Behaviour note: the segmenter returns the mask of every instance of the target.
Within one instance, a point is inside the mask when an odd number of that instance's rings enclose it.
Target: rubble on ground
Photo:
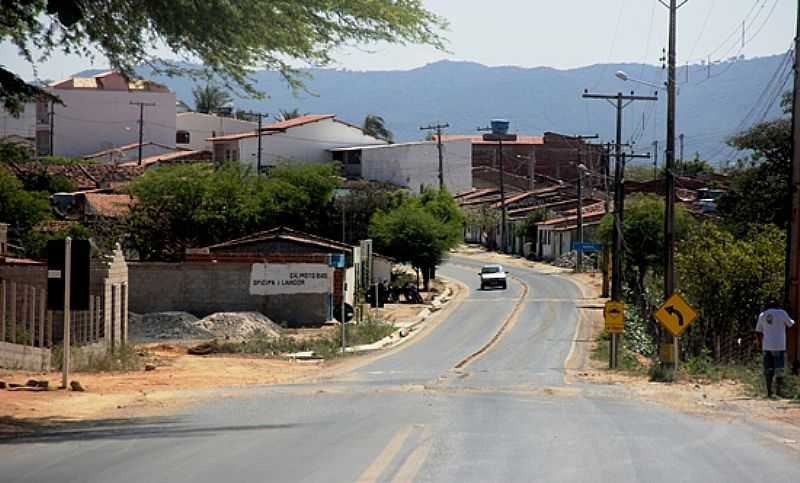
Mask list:
[[[267,317],[257,312],[224,312],[216,313],[200,319],[187,312],[161,312],[148,314],[129,314],[129,332],[131,340],[138,341],[158,340],[211,339],[239,340],[258,336],[273,337],[280,337],[282,333],[282,328]]]

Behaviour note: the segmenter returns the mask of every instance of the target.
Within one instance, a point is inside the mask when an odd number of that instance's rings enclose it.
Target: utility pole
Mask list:
[[[504,171],[503,146],[503,141],[514,142],[518,139],[516,134],[507,134],[509,122],[505,120],[492,120],[490,128],[478,128],[477,131],[490,131],[490,133],[483,135],[483,140],[488,141],[497,142],[498,149],[499,167],[500,193],[501,197],[500,201],[501,207],[501,225],[500,229],[501,241],[501,252],[506,252],[506,215],[507,209],[505,201]]]
[[[54,105],[56,104],[52,100],[50,104],[49,119],[49,127],[50,125],[49,134],[49,156],[55,156],[54,149]]]
[[[689,1],[684,0],[679,4],[674,0],[669,0],[669,5],[663,0],[658,1],[669,9],[669,38],[667,88],[667,128],[665,173],[666,177],[666,206],[664,236],[664,300],[666,300],[675,292],[674,248],[675,186],[674,172],[675,168],[675,132],[676,88],[675,70],[676,66],[676,32],[677,10]]]
[[[685,166],[684,153],[684,135],[682,132],[679,136],[679,144],[680,148],[679,155],[679,167],[680,167],[679,171],[682,176],[686,174]]]
[[[425,131],[431,131],[435,130],[437,134],[437,144],[439,167],[439,189],[441,190],[445,188],[444,177],[443,155],[442,134],[442,130],[449,127],[449,123],[437,123],[437,124],[424,127],[420,127],[419,129]]]
[[[152,107],[156,105],[155,103],[151,102],[134,101],[130,101],[130,105],[138,105],[140,110],[139,121],[138,120],[139,128],[138,157],[138,165],[141,166],[142,160],[142,151],[143,135],[144,113],[144,107]]]
[[[653,141],[653,159],[654,157],[653,166],[653,177],[654,181],[657,180],[658,174],[657,175],[658,163],[658,140],[654,140],[656,141]]]
[[[536,153],[535,148],[531,147],[531,153],[530,158],[528,161],[528,169],[529,185],[528,187],[531,192],[535,191],[535,180],[536,158]]]
[[[795,42],[795,70],[792,125],[792,164],[789,195],[790,210],[790,217],[787,236],[787,261],[785,287],[785,296],[791,314],[794,320],[800,320],[800,98],[800,46],[800,5],[798,5],[797,22]],[[794,374],[800,373],[800,330],[797,323],[789,331],[787,345],[789,360]]]
[[[582,153],[580,148],[578,152],[579,162],[578,168],[579,176],[577,187],[577,196],[578,200],[577,213],[577,231],[579,247],[576,251],[576,272],[582,272],[583,266],[583,244],[584,240],[583,219],[583,180],[585,167],[582,162]]]
[[[267,113],[249,111],[242,114],[252,117],[256,117],[258,122],[257,131],[257,151],[256,155],[257,159],[257,175],[260,176],[262,171],[262,138],[263,118],[270,115]]]
[[[610,143],[607,143],[603,149],[602,158],[602,164],[603,182],[605,194],[605,203],[604,207],[606,215],[611,212],[611,199],[608,181],[610,177]],[[603,298],[609,298],[609,272],[608,268],[611,255],[608,246],[604,245],[602,253],[602,271],[603,275],[602,282],[602,290],[601,294]]]
[[[616,112],[615,176],[614,225],[612,236],[612,268],[611,299],[616,302],[622,302],[621,274],[622,270],[622,256],[621,235],[623,224],[622,213],[624,192],[623,188],[624,172],[624,159],[622,153],[622,124],[624,108],[636,101],[656,101],[658,96],[650,96],[624,95],[620,92],[615,95],[591,94],[586,90],[582,98],[605,100],[615,106]],[[611,333],[610,367],[615,368],[618,361],[618,353],[620,342],[619,334]]]
[[[665,174],[666,178],[665,201],[664,250],[664,301],[672,296],[675,291],[674,245],[675,194],[675,129],[676,95],[676,36],[677,10],[689,1],[683,0],[679,5],[677,0],[669,0],[669,5],[663,0],[658,1],[669,9],[669,36],[667,78],[667,128]],[[673,337],[673,352],[676,356],[674,363],[677,368],[679,352],[677,337]]]

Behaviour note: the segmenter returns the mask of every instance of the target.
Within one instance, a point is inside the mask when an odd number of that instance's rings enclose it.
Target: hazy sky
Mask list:
[[[450,26],[445,35],[449,41],[449,54],[418,46],[374,46],[346,49],[338,53],[339,67],[354,70],[379,70],[410,69],[444,58],[474,61],[489,65],[547,66],[566,68],[604,62],[638,62],[657,63],[667,39],[668,10],[655,0],[507,0],[503,3],[478,0],[423,0],[429,9],[448,19]],[[678,27],[679,63],[698,62],[711,56],[712,60],[743,54],[749,57],[783,52],[790,47],[794,34],[797,2],[792,0],[690,0],[679,12]],[[106,66],[101,58],[93,66],[86,58],[59,56],[39,66],[39,78],[61,78],[85,68]],[[11,45],[1,44],[0,62],[26,78],[32,78],[32,70]],[[742,50],[742,25],[744,21],[746,44]]]

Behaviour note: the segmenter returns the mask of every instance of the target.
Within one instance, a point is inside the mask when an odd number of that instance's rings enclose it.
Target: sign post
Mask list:
[[[619,334],[624,333],[624,303],[611,300],[605,303],[604,311],[605,329],[610,335],[609,350],[609,369],[615,369],[618,367],[618,358],[620,339]]]
[[[673,337],[672,357],[674,366],[677,370],[679,363],[679,338],[688,328],[697,317],[697,311],[677,292],[672,294],[656,312],[655,317],[661,324]]]
[[[70,311],[70,307],[71,265],[71,249],[72,241],[70,237],[67,237],[64,242],[65,251],[64,252],[64,270],[63,274],[64,288],[63,317],[63,348],[62,352],[63,356],[62,366],[63,370],[62,379],[62,386],[66,391],[69,383],[70,359],[71,330]]]

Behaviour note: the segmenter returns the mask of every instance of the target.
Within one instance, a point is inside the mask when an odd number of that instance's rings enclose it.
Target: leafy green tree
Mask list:
[[[0,145],[0,163],[26,163],[32,161],[34,153],[30,147],[14,143],[2,142]]]
[[[330,238],[343,241],[350,244],[356,244],[361,240],[369,238],[369,225],[373,214],[380,210],[386,210],[395,205],[398,196],[401,191],[397,186],[366,181],[350,181],[347,188],[337,189],[334,201],[331,205],[327,217],[328,222],[326,228],[325,235]]]
[[[631,298],[637,306],[640,314],[650,314],[654,304],[658,302],[661,292],[649,290],[646,283],[649,276],[663,273],[663,264],[664,242],[663,236],[665,204],[663,198],[649,194],[634,194],[626,198],[623,228],[624,276]],[[681,206],[677,204],[675,212],[675,238],[680,241],[685,237],[690,223],[690,218]],[[606,243],[611,243],[613,232],[613,215],[606,215],[597,230],[597,238]],[[658,330],[654,324],[653,334]]]
[[[740,338],[749,342],[756,317],[770,298],[780,299],[783,287],[783,274],[785,251],[785,233],[773,225],[755,225],[743,236],[735,236],[710,221],[691,228],[687,239],[680,245],[676,259],[677,272],[681,290],[700,311],[700,318],[691,328],[687,338],[689,350],[696,356],[707,350],[715,355],[718,361],[721,356],[721,340],[733,341]],[[751,345],[746,343],[744,349],[748,351]]]
[[[446,254],[460,242],[464,218],[452,197],[446,190],[438,191],[429,190],[418,197],[403,197],[394,208],[376,212],[370,224],[369,232],[376,245],[376,250],[410,265],[423,272],[425,291],[429,288],[430,277],[435,267],[442,262]]]
[[[109,0],[101,2],[78,0],[7,0],[0,11],[0,38],[16,46],[27,61],[33,64],[60,53],[76,53],[92,59],[97,50],[107,58],[111,67],[132,77],[137,66],[145,64],[165,73],[189,73],[196,77],[216,75],[254,95],[260,95],[250,80],[251,69],[258,68],[280,71],[295,88],[299,86],[297,63],[318,66],[330,64],[333,51],[344,45],[378,42],[427,44],[442,48],[444,42],[438,33],[447,25],[444,21],[424,8],[421,0],[326,1],[264,0],[212,1],[176,0],[169,2],[150,0]],[[0,102],[15,108],[45,91],[24,82],[8,70],[0,68]],[[197,58],[201,68],[160,60],[153,55],[166,45],[177,58]]]
[[[681,163],[677,171],[682,176],[687,176],[691,177],[711,174],[715,173],[713,166],[705,160],[700,159],[699,153],[696,153],[694,158],[690,160],[686,160]]]
[[[26,240],[31,236],[33,227],[40,222],[50,218],[50,208],[47,193],[25,191],[22,182],[15,177],[8,169],[0,165],[0,222],[9,224],[10,238],[23,246],[26,255],[33,255],[26,245]]]
[[[362,127],[365,134],[384,140],[390,143],[393,143],[393,133],[385,126],[385,120],[380,116],[370,114],[366,116]]]
[[[235,162],[226,164],[216,170],[210,166],[198,164],[166,167],[147,173],[134,183],[131,190],[136,202],[127,221],[129,235],[128,244],[145,260],[179,260],[188,248],[210,245],[281,225],[316,232],[322,224],[337,181],[333,166],[309,165],[297,167],[282,166],[277,168],[268,176],[256,176],[248,169]]]
[[[209,114],[217,112],[227,105],[232,102],[232,98],[228,94],[222,87],[210,83],[202,87],[198,86],[192,89],[196,112]]]
[[[300,110],[296,108],[292,109],[293,110],[288,110],[280,109],[276,118],[277,120],[282,121],[286,121],[300,117],[306,114],[300,112]]]
[[[728,172],[731,182],[730,188],[719,201],[718,210],[729,228],[739,235],[748,232],[748,224],[774,224],[780,227],[786,227],[789,218],[788,193],[788,183],[791,165],[791,119],[782,118],[753,126],[747,131],[731,138],[728,143],[739,149],[752,151],[750,161],[739,160]]]

